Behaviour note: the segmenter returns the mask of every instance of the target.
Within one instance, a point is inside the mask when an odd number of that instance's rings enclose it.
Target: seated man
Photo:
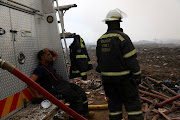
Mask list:
[[[90,114],[88,110],[88,104],[87,97],[85,93],[81,87],[77,85],[64,80],[58,75],[52,65],[54,64],[52,63],[56,60],[57,54],[56,52],[47,48],[44,49],[40,51],[39,52],[37,56],[39,60],[40,63],[38,67],[34,70],[32,75],[31,78],[33,80],[40,84],[41,86],[53,95],[58,98],[57,96],[62,96],[68,102],[70,102],[70,108],[77,112],[85,117],[90,117],[94,114],[92,113]],[[42,98],[43,96],[38,93],[34,90],[32,89],[34,92],[36,97],[38,98]],[[70,119],[74,119],[72,118],[70,117]]]

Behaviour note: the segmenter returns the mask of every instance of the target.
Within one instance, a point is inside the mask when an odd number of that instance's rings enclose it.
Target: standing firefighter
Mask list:
[[[124,13],[118,9],[117,9],[109,11],[106,17],[105,22],[107,24],[108,28],[107,32],[100,37],[97,42],[97,46],[96,50],[98,66],[97,66],[96,70],[101,73],[102,77],[102,81],[106,95],[109,99],[108,103],[109,111],[110,111],[109,116],[110,120],[121,120],[122,118],[122,104],[126,105],[125,106],[126,112],[127,110],[129,120],[143,120],[142,112],[141,109],[140,100],[137,87],[138,85],[141,81],[141,73],[139,64],[136,58],[137,57],[136,52],[136,50],[133,45],[129,37],[124,33],[122,28],[120,28],[120,24],[122,18]]]

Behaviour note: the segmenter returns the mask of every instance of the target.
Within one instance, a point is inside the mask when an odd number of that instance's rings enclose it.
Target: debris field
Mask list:
[[[142,73],[142,82],[139,86],[139,92],[141,100],[144,120],[180,120],[180,45],[164,44],[146,44],[142,45],[135,45],[137,52],[139,62],[141,67]],[[94,69],[88,72],[88,80],[92,81],[88,86],[86,90],[88,92],[87,97],[88,95],[88,100],[90,105],[100,105],[107,104],[107,99],[106,101],[105,96],[102,85],[100,87],[101,82],[99,74],[94,70],[97,65],[96,60],[95,50],[95,46],[88,46],[88,52],[94,67]],[[108,109],[101,110],[94,110],[95,116],[89,120],[108,120]],[[127,114],[124,108],[123,113],[124,120],[128,120]]]

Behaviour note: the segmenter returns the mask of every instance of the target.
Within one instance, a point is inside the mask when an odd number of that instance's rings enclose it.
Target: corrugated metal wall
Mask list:
[[[38,52],[40,50],[47,47],[48,48],[55,50],[58,54],[57,60],[54,65],[58,73],[64,77],[64,79],[68,80],[68,76],[67,71],[64,55],[58,29],[56,18],[56,14],[52,12],[52,7],[50,12],[43,13],[43,6],[53,6],[49,5],[44,5],[50,2],[46,0],[43,5],[43,0],[13,0],[15,1],[31,7],[40,11],[39,13],[44,15],[42,16],[29,14],[24,12],[13,9],[0,5],[0,28],[4,29],[7,32],[3,35],[0,35],[0,55],[4,61],[8,61],[14,65],[23,72],[27,75],[30,76],[38,64],[38,59],[37,61],[36,55]],[[0,101],[27,88],[27,85],[20,80],[15,77],[8,72],[0,69]],[[53,23],[49,23],[45,20],[50,14],[54,19]],[[25,55],[24,64],[19,64],[18,58],[23,57],[19,55]],[[9,32],[10,30],[18,32],[16,33]]]

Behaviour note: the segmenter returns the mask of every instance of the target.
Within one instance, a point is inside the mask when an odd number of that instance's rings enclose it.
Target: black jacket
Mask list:
[[[98,39],[97,44],[96,53],[97,57],[97,61],[98,65],[96,69],[99,73],[100,71],[102,75],[107,76],[120,76],[129,74],[133,73],[135,75],[140,75],[141,73],[139,64],[136,58],[137,57],[136,52],[136,50],[133,45],[129,37],[124,33],[123,33],[121,29],[115,30],[109,30],[103,35]]]
[[[83,40],[79,35],[75,35],[73,43],[71,44],[69,48],[70,48],[70,58],[71,62],[70,73],[70,78],[81,77],[82,77],[83,80],[86,80],[87,78],[87,71],[91,69],[92,69],[92,64],[90,60],[89,56],[87,52],[85,44]]]

